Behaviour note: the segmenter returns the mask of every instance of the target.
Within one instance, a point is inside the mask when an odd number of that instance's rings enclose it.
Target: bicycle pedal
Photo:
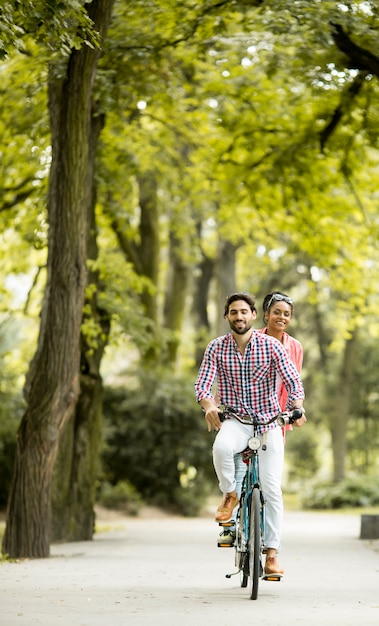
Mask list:
[[[223,548],[233,548],[234,546],[234,542],[232,543],[217,543],[218,547]]]
[[[234,527],[235,525],[235,521],[231,520],[230,520],[226,522],[218,522],[218,525],[222,527]]]
[[[262,580],[269,581],[273,581],[278,582],[282,579],[283,575],[279,574],[264,574],[262,578]]]

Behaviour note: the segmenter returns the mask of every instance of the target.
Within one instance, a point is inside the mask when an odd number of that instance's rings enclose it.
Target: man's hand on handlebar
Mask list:
[[[217,405],[210,401],[206,402],[204,400],[204,404],[201,403],[203,410],[205,414],[205,420],[206,418],[208,432],[211,432],[212,430],[219,431],[221,427],[220,414],[220,410]]]
[[[220,412],[218,408],[216,407],[209,407],[205,412],[205,417],[207,424],[208,432],[211,432],[212,430],[219,431],[221,427],[222,424],[220,420]]]

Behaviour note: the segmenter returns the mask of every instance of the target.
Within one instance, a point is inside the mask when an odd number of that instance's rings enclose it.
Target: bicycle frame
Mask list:
[[[258,594],[258,579],[262,576],[263,570],[261,561],[262,547],[265,529],[265,500],[259,477],[259,459],[258,450],[260,446],[260,440],[254,436],[255,450],[249,447],[241,453],[244,461],[247,465],[245,475],[243,480],[239,507],[236,522],[236,547],[235,564],[241,574],[241,586],[246,588],[249,575],[251,579],[251,599],[256,599]],[[255,490],[257,495],[253,497]],[[251,513],[255,510],[255,514]]]
[[[242,505],[241,505],[243,516],[245,530],[250,531],[249,522],[248,507],[252,494],[253,489],[257,488],[259,491],[261,506],[261,526],[262,540],[264,536],[265,524],[265,507],[264,509],[265,500],[259,477],[259,463],[258,450],[250,451],[244,454],[245,456],[249,455],[245,476],[242,484],[241,501]]]

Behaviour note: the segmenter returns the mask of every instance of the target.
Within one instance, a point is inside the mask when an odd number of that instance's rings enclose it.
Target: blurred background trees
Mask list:
[[[42,422],[57,426],[59,444],[51,483],[52,521],[46,525],[44,551],[50,539],[91,539],[95,498],[116,484],[128,484],[146,500],[187,512],[193,493],[201,504],[215,485],[210,456],[211,441],[193,397],[193,380],[207,340],[224,331],[223,300],[235,289],[254,292],[260,310],[263,296],[274,288],[289,292],[295,301],[295,315],[290,331],[303,343],[305,353],[303,375],[309,424],[287,437],[288,489],[315,478],[340,484],[353,475],[375,476],[378,468],[377,345],[378,335],[378,134],[379,102],[377,42],[378,12],[375,2],[282,1],[175,3],[164,0],[113,3],[110,25],[101,42],[91,19],[99,1],[79,6],[73,1],[52,10],[49,3],[7,3],[1,8],[2,34],[1,88],[0,235],[1,274],[0,349],[2,354],[0,428],[1,503],[8,501],[17,430],[25,419],[41,434]],[[31,363],[41,340],[40,314],[45,324],[51,314],[45,307],[53,278],[48,259],[61,260],[60,236],[69,225],[86,251],[87,266],[81,323],[71,332],[51,325],[50,334],[61,333],[60,351],[76,344],[81,358],[72,355],[72,379],[79,378],[78,396],[60,421],[55,403],[48,404],[50,372],[38,371],[41,392],[32,409],[25,381],[32,377]],[[87,49],[100,50],[92,82],[84,91],[90,105],[87,122],[92,130],[70,148],[74,170],[80,154],[87,153],[87,179],[75,179],[70,169],[52,167],[74,136],[75,114],[58,127],[58,118],[68,112],[73,87],[64,79],[76,56]],[[78,297],[63,279],[61,310]],[[57,393],[62,393],[64,361],[53,372]],[[51,194],[60,184],[59,210],[51,214]],[[48,459],[42,452],[39,462],[45,468]],[[25,516],[30,505],[20,497]],[[47,358],[55,343],[45,345]]]

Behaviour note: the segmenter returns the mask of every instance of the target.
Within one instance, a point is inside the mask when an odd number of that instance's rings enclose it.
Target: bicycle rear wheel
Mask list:
[[[250,523],[249,546],[249,566],[251,589],[251,599],[256,600],[258,596],[258,589],[260,574],[260,550],[261,546],[260,527],[260,494],[258,488],[254,488],[251,496],[250,509]]]

